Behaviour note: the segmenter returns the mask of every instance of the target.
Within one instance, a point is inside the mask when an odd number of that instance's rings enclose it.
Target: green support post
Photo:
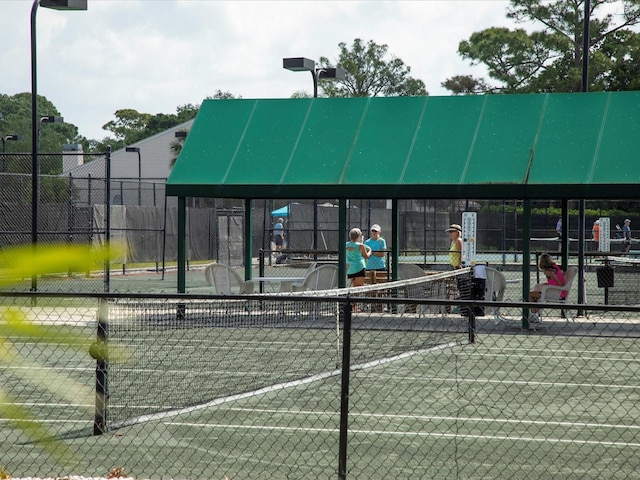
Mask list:
[[[531,250],[530,246],[531,228],[531,201],[527,199],[523,201],[523,248],[522,271],[523,278],[522,287],[522,295],[524,300],[528,302],[530,289],[530,258]],[[529,325],[528,318],[529,312],[529,308],[524,308],[523,313],[522,324],[523,328],[528,329]]]
[[[562,237],[561,242],[561,267],[565,272],[568,268],[569,248],[569,228],[568,199],[563,199],[561,208],[562,208],[561,216],[562,220],[562,226],[561,233]]]
[[[244,226],[244,260],[245,280],[251,280],[252,276],[252,231],[253,233],[252,224],[252,213],[253,201],[250,199],[245,199]]]
[[[399,220],[398,199],[392,199],[392,240],[393,244],[392,249],[392,280],[398,280],[399,251],[400,239],[399,230]]]
[[[338,234],[338,259],[339,264],[338,266],[339,272],[338,285],[340,289],[346,287],[346,248],[345,248],[347,237],[347,227],[346,220],[347,214],[346,199],[339,199],[339,203]]]
[[[177,293],[186,293],[186,197],[178,197],[178,218],[177,241]]]

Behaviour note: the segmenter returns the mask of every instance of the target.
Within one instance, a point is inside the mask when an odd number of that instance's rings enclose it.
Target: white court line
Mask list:
[[[583,354],[593,355],[596,353],[603,356],[587,357],[590,359],[607,359],[612,355],[618,355],[622,354],[629,355],[640,362],[640,352],[632,352],[621,350],[599,350],[595,352],[591,349],[578,350],[572,347],[570,350],[572,354],[577,354],[579,359],[586,358],[580,355]],[[490,347],[486,348],[487,352],[499,352],[492,355],[495,357],[508,356],[512,356],[518,353],[539,352],[540,348],[529,347],[515,348],[509,351],[514,353],[506,353],[509,347],[505,346],[504,348],[498,347]],[[559,355],[549,355],[549,358],[565,358],[569,349],[549,348],[545,348],[545,351],[561,354]],[[637,342],[637,339],[628,339],[634,343]],[[492,356],[488,353],[484,356]]]
[[[0,406],[18,406],[37,407],[60,408],[94,408],[94,404],[79,404],[65,403],[31,402],[1,402]]]
[[[349,429],[350,434],[360,434],[382,436],[382,435],[393,436],[436,438],[497,440],[498,441],[517,441],[547,443],[554,443],[578,445],[613,446],[622,448],[635,447],[640,448],[640,443],[618,442],[591,440],[583,440],[552,438],[545,437],[541,438],[518,436],[494,435],[480,435],[449,433],[415,432],[404,432],[377,430],[363,430]],[[192,427],[233,429],[257,430],[280,431],[303,432],[316,432],[339,433],[338,429],[309,428],[305,427],[283,427],[246,425],[203,424],[183,422],[171,422],[164,425],[173,426],[185,426]]]
[[[534,420],[509,419],[474,417],[441,416],[429,415],[409,415],[391,414],[359,413],[349,412],[350,417],[366,418],[399,419],[433,421],[461,421],[465,422],[470,421],[481,423],[495,423],[525,425],[533,425],[575,427],[602,428],[640,430],[640,425],[600,424],[600,423],[552,421]],[[297,415],[335,416],[338,412],[323,412],[299,410],[295,411],[287,409],[258,409],[235,407],[231,407],[226,411],[239,411],[247,413],[253,412],[279,414],[282,415],[290,414]],[[166,422],[165,425],[178,424],[181,422]]]
[[[329,378],[341,375],[341,369],[334,370],[314,375],[301,379],[265,387],[257,390],[221,398],[202,404],[190,407],[182,408],[166,412],[144,415],[111,424],[111,428],[120,428],[140,423],[168,418],[239,400],[253,397],[319,381]],[[459,341],[445,344],[426,349],[403,353],[392,357],[373,361],[358,365],[352,365],[349,371],[356,371],[374,367],[404,359],[421,354],[451,348],[460,345]]]
[[[29,423],[27,422],[38,424],[78,424],[90,426],[94,424],[92,420],[83,420],[71,419],[67,420],[63,419],[52,420],[42,419],[35,419],[31,420],[27,419],[22,419],[18,421],[21,423]],[[5,423],[14,423],[19,420],[13,419],[8,419],[0,418],[0,424]]]
[[[424,381],[431,381],[435,380],[443,382],[458,382],[486,384],[517,385],[551,386],[560,387],[582,387],[612,389],[635,390],[640,389],[640,386],[636,385],[605,384],[587,383],[557,382],[551,382],[524,380],[508,380],[484,379],[457,377],[443,377],[431,376],[409,377],[402,376],[403,380]],[[397,380],[398,376],[388,375],[390,376],[380,375],[378,379],[388,378]]]
[[[614,362],[617,361],[621,362],[640,361],[640,358],[626,357],[610,358],[612,357],[596,356],[587,357],[585,356],[561,355],[525,354],[521,353],[507,354],[498,355],[499,358],[532,359],[532,358],[545,359],[571,360],[592,361],[600,361],[605,360]],[[469,353],[468,357],[478,357],[483,358],[488,356],[485,354],[477,353]]]

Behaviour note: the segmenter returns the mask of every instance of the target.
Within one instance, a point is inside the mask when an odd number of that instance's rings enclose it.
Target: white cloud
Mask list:
[[[482,75],[482,69],[473,69],[456,54],[458,43],[476,31],[495,25],[510,25],[505,18],[508,0],[335,1],[241,1],[174,0],[88,0],[88,12],[61,12],[40,8],[37,15],[38,91],[56,105],[66,120],[78,126],[81,134],[90,138],[102,138],[108,134],[100,126],[113,119],[116,109],[130,108],[149,113],[174,113],[177,106],[189,103],[198,103],[219,89],[247,98],[284,98],[299,90],[312,91],[311,75],[282,70],[282,57],[303,56],[315,59],[325,55],[332,60],[338,57],[338,43],[343,42],[350,46],[355,38],[388,45],[389,53],[402,59],[411,69],[411,75],[424,81],[430,95],[445,95],[440,83],[454,74],[471,73]],[[31,2],[24,0],[3,0],[0,22],[0,63],[3,67],[0,79],[0,92],[11,95],[30,90],[30,43],[29,30]]]

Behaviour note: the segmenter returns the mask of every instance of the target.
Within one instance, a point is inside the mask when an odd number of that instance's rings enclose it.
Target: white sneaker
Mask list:
[[[540,318],[538,313],[531,313],[528,319],[529,323],[540,323]]]

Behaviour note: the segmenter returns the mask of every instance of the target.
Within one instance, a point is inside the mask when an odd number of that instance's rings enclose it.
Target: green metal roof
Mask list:
[[[536,198],[637,198],[640,178],[640,92],[468,96],[464,97],[420,97],[313,99],[205,100],[167,183],[167,195],[230,198]]]

